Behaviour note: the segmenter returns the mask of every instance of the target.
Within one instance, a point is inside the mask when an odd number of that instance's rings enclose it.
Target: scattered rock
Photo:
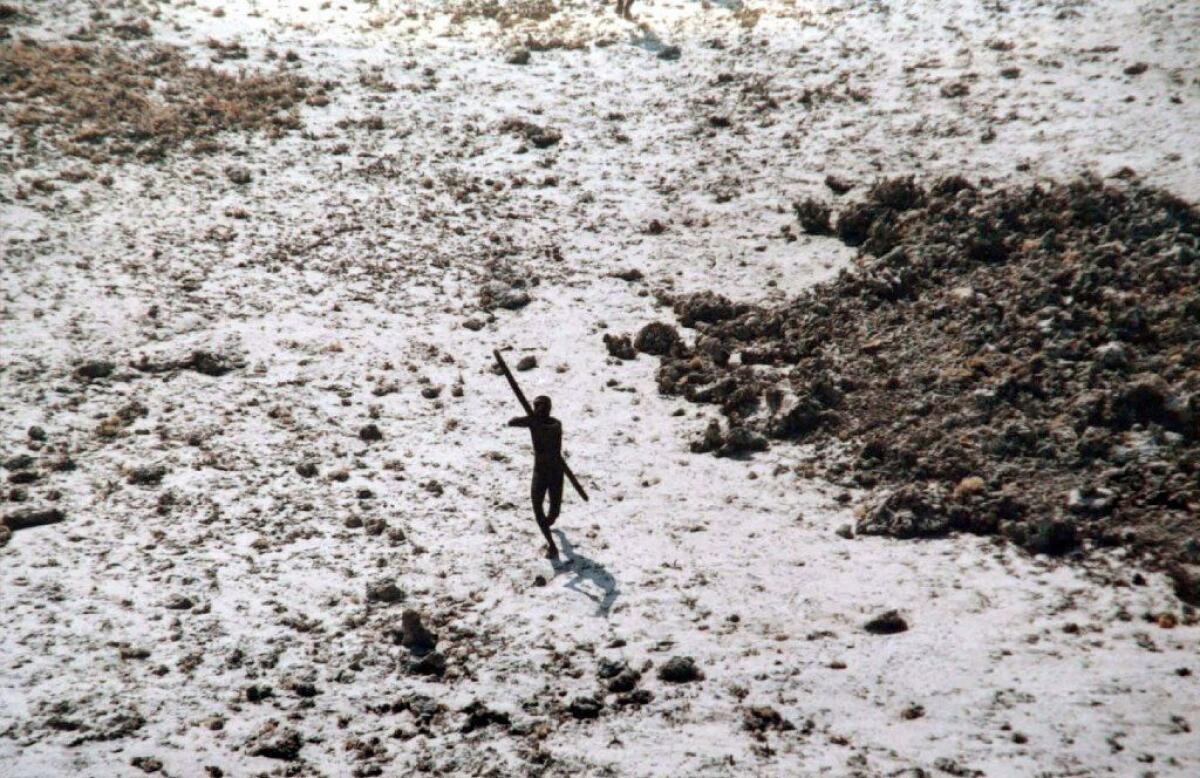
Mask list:
[[[78,366],[75,371],[76,375],[82,379],[93,380],[105,378],[112,374],[115,366],[112,362],[101,360],[92,360],[84,363]]]
[[[507,64],[518,65],[525,65],[530,62],[531,56],[529,49],[519,47],[511,50],[508,54],[505,60]]]
[[[4,516],[2,524],[10,531],[14,532],[24,529],[59,523],[65,519],[65,514],[57,508],[27,508],[12,512]]]
[[[677,61],[681,56],[682,52],[680,47],[676,45],[667,45],[660,50],[656,55],[659,60],[668,61]]]
[[[925,492],[913,486],[905,486],[891,492],[878,502],[875,507],[858,520],[856,530],[861,535],[884,535],[899,538],[934,537],[946,534],[951,528],[950,519]]]
[[[376,442],[383,440],[383,435],[378,426],[373,423],[369,423],[360,428],[358,435],[360,439],[366,442]]]
[[[633,343],[633,347],[639,352],[659,356],[664,356],[673,352],[681,343],[681,339],[677,329],[673,326],[662,322],[653,322],[644,326],[638,333]]]
[[[827,187],[833,192],[838,195],[844,194],[850,191],[855,185],[837,176],[830,174],[825,177],[824,182]]]
[[[620,270],[610,274],[614,277],[627,282],[635,282],[643,280],[644,276],[641,270],[634,268]]]
[[[484,285],[481,291],[480,299],[481,305],[486,311],[498,308],[509,310],[518,310],[528,305],[532,299],[525,289],[509,285],[499,281],[495,281]]]
[[[289,728],[282,728],[273,722],[267,724],[245,744],[248,755],[286,761],[293,761],[297,759],[303,746],[303,740],[298,732]]]
[[[191,610],[195,605],[194,601],[190,598],[184,595],[178,593],[174,593],[168,597],[162,606],[171,610]]]
[[[129,470],[127,476],[127,482],[134,485],[151,486],[160,484],[168,471],[166,467],[162,465],[148,465],[135,467]]]
[[[812,198],[808,198],[793,205],[802,229],[807,233],[817,235],[827,235],[832,233],[831,218],[831,210],[829,206]]]
[[[573,699],[569,706],[568,710],[573,717],[580,720],[594,719],[598,718],[603,708],[603,702],[593,697],[581,696]]]
[[[609,692],[616,693],[625,693],[633,691],[641,680],[641,672],[628,667],[625,667],[613,677],[609,678],[606,687]]]
[[[753,706],[743,710],[743,728],[748,731],[761,733],[769,730],[782,731],[787,731],[795,729],[794,725],[773,708],[768,706]]]
[[[423,624],[419,613],[412,609],[405,609],[402,614],[401,619],[402,623],[399,633],[399,643],[409,649],[414,655],[423,656],[433,651],[437,643],[437,637],[428,630]]]
[[[516,366],[517,370],[522,372],[534,369],[538,366],[538,359],[533,355],[526,355],[519,360]]]
[[[508,119],[501,123],[501,131],[519,135],[536,148],[543,149],[555,145],[561,141],[563,135],[557,130],[550,127],[545,127],[520,119]]]
[[[674,656],[659,667],[657,674],[659,679],[671,683],[687,683],[702,680],[705,674],[696,666],[694,658],[687,656]]]
[[[603,341],[610,356],[623,360],[632,360],[636,358],[637,353],[628,335],[618,335],[604,334]]]
[[[1075,525],[1067,521],[1055,519],[1045,519],[1035,522],[1027,535],[1025,546],[1033,553],[1041,553],[1052,556],[1060,556],[1076,548],[1079,543]]]
[[[391,579],[383,579],[368,584],[366,588],[366,598],[367,602],[376,602],[388,604],[393,604],[399,602],[404,599],[405,595],[403,591]]]
[[[1105,515],[1111,512],[1116,502],[1116,494],[1110,489],[1093,486],[1087,486],[1080,488],[1073,489],[1068,493],[1067,504],[1068,509],[1074,514],[1097,516]]]
[[[153,773],[161,771],[163,767],[163,763],[159,759],[152,757],[139,756],[132,758],[130,763],[133,767],[137,768],[146,773]]]
[[[253,179],[249,169],[243,166],[237,165],[232,165],[225,168],[225,174],[228,180],[237,185],[242,185],[247,184]]]
[[[618,695],[615,700],[615,704],[622,707],[630,706],[639,707],[648,704],[653,701],[654,695],[652,691],[645,689],[636,689],[631,692]]]
[[[500,726],[507,729],[511,724],[509,715],[503,712],[492,710],[479,700],[475,700],[461,711],[466,714],[466,718],[460,729],[461,733],[468,733],[494,725]]]
[[[302,477],[307,478],[317,477],[318,473],[318,468],[316,464],[312,462],[303,462],[296,465],[295,468],[296,473]]]
[[[889,610],[867,621],[863,626],[864,630],[874,635],[888,635],[900,633],[908,630],[909,626],[896,610]]]
[[[442,677],[445,673],[447,665],[445,657],[439,651],[431,651],[431,652],[413,660],[408,665],[408,674],[427,676]]]

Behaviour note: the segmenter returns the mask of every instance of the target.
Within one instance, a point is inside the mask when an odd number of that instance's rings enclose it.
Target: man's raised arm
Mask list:
[[[518,417],[514,417],[508,421],[507,426],[512,427],[523,427],[527,428],[531,426],[532,417],[526,416],[522,416]]]

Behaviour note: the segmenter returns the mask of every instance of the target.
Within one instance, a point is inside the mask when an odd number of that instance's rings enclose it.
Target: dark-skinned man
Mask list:
[[[550,528],[558,518],[561,506],[564,480],[564,465],[562,457],[562,424],[550,415],[551,401],[549,397],[539,396],[533,401],[533,415],[516,417],[507,422],[509,427],[524,427],[530,430],[535,458],[531,494],[535,519],[547,543],[547,557],[557,558],[558,551],[550,532]],[[549,495],[549,513],[545,511],[543,503]]]

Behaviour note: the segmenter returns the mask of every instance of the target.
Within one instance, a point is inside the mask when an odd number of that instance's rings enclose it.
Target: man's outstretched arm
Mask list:
[[[527,428],[531,426],[532,417],[526,416],[519,417],[514,417],[508,421],[507,426],[512,427],[523,427]]]

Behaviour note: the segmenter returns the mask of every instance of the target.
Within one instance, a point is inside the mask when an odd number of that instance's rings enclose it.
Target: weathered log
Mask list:
[[[55,507],[47,509],[25,509],[6,515],[3,519],[3,523],[9,530],[14,531],[51,524],[59,523],[65,519],[64,513]]]

